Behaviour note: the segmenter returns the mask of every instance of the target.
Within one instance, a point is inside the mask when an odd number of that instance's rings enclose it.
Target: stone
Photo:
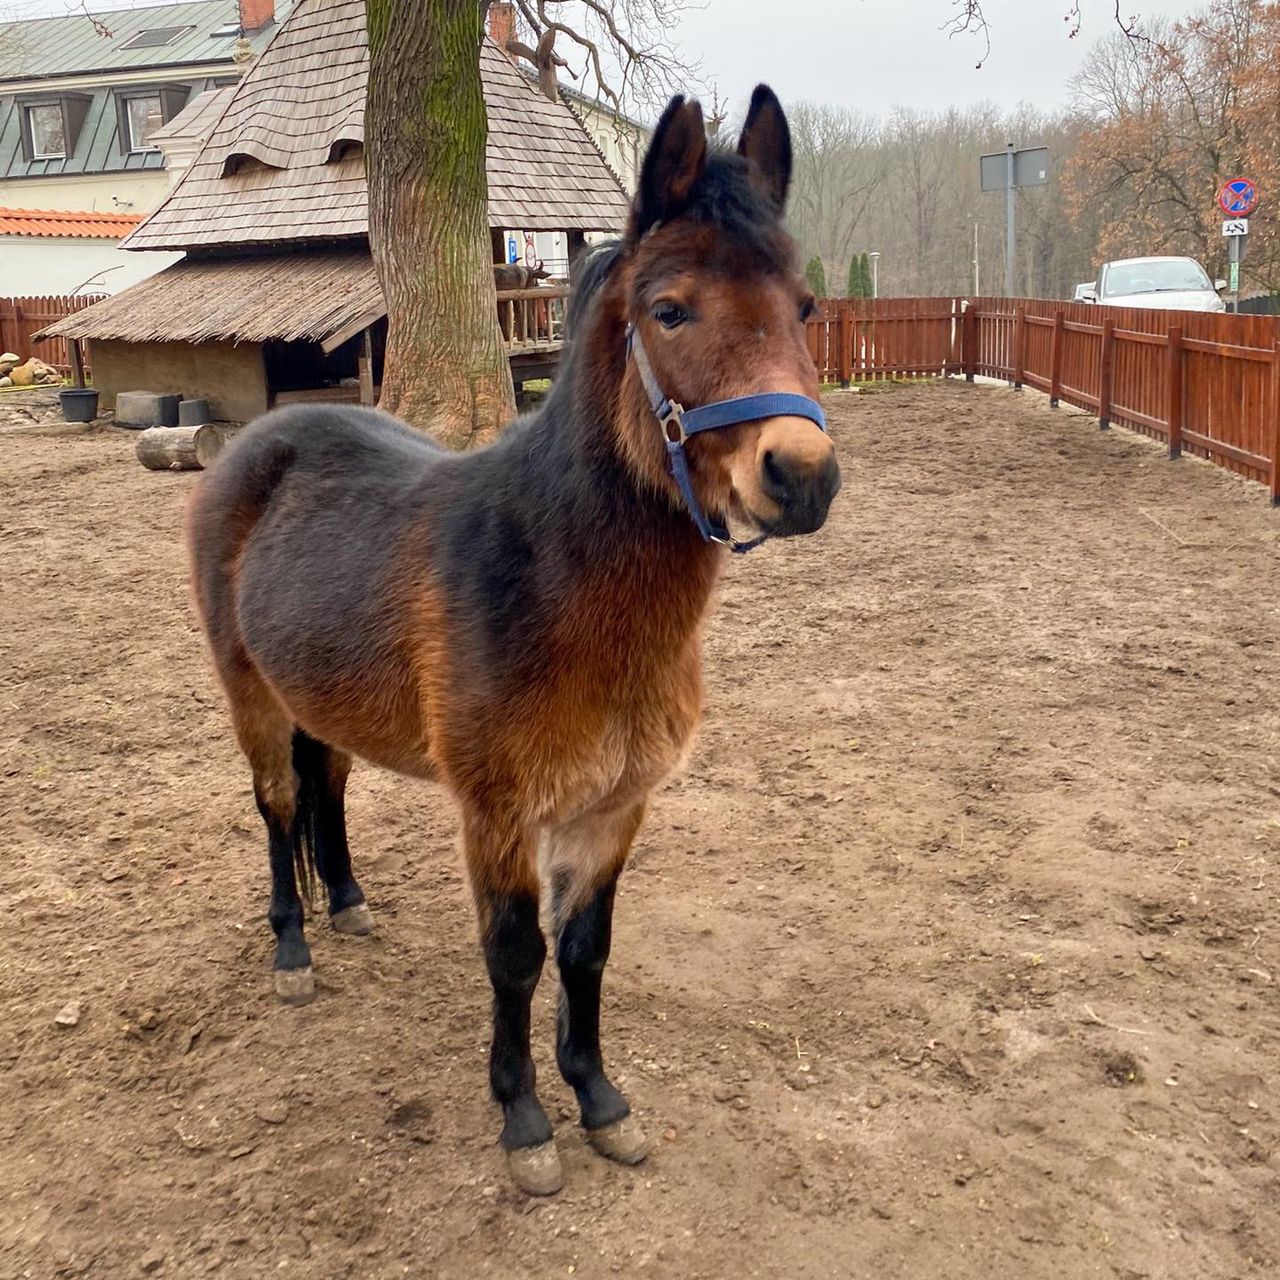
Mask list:
[[[21,357],[12,352],[0,353],[0,364],[6,363],[15,365],[21,362]]]
[[[287,1120],[289,1111],[287,1103],[282,1100],[260,1104],[256,1109],[256,1116],[265,1123],[273,1125],[283,1124]]]
[[[9,387],[13,385],[11,377],[7,375],[0,377],[0,386]]]
[[[55,1014],[54,1019],[55,1024],[61,1027],[71,1028],[76,1026],[80,1020],[82,1008],[80,1001],[74,1000],[68,1002]]]
[[[140,1268],[144,1274],[152,1274],[158,1271],[163,1267],[165,1259],[164,1254],[154,1251],[144,1255],[140,1263]]]

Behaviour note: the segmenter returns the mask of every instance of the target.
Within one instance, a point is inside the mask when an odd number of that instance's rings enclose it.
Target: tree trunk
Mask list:
[[[515,414],[514,394],[505,349],[499,332],[487,220],[487,185],[484,165],[487,124],[479,67],[483,7],[474,0],[367,0],[370,68],[366,123],[370,242],[390,319],[380,405],[457,449],[489,441]]]
[[[136,441],[136,456],[143,466],[152,470],[182,470],[201,469],[210,465],[223,447],[224,439],[218,427],[206,424],[192,427],[153,427],[141,432]]]

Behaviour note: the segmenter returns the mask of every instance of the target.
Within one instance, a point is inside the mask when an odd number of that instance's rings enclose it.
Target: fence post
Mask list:
[[[1184,361],[1183,332],[1180,326],[1169,327],[1167,335],[1168,363],[1168,399],[1169,435],[1168,440],[1169,456],[1170,460],[1180,458],[1182,451],[1182,434],[1184,422]],[[1273,397],[1274,391],[1276,364],[1273,358]]]
[[[838,377],[840,386],[845,389],[850,388],[852,376],[852,320],[848,300],[840,300],[837,313]]]
[[[967,382],[972,383],[976,374],[979,352],[979,330],[978,315],[975,301],[971,299],[963,303],[961,357],[964,376]]]
[[[1110,425],[1114,352],[1114,318],[1108,317],[1102,321],[1100,365],[1099,398],[1099,427],[1105,431]]]
[[[1013,377],[1012,386],[1015,391],[1021,391],[1022,387],[1025,364],[1025,342],[1026,328],[1025,307],[1021,305],[1015,307],[1015,316],[1013,349]]]
[[[1270,483],[1272,506],[1280,506],[1280,338],[1277,338],[1273,350],[1271,369],[1270,405],[1272,453]]]
[[[1057,407],[1060,401],[1062,353],[1065,330],[1065,315],[1060,307],[1055,313],[1051,344],[1050,373],[1050,407]]]

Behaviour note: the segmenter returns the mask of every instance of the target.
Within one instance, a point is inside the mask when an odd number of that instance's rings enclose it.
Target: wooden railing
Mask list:
[[[1166,443],[1172,457],[1191,452],[1267,485],[1274,502],[1280,504],[1280,317],[1119,308],[1047,300],[977,297],[824,301],[806,326],[810,351],[823,381],[842,383],[908,376],[957,374],[992,377],[1042,390],[1052,399],[1091,411],[1103,427],[1119,423]]]
[[[33,333],[75,311],[83,309],[100,300],[103,295],[77,295],[72,296],[14,297],[0,298],[0,354],[11,352],[25,360],[33,356],[56,368],[66,377],[72,372],[71,356],[66,339],[50,338],[33,343],[30,338]]]
[[[546,286],[517,290],[498,290],[497,295],[500,329],[510,352],[557,349],[563,342],[567,300],[570,291],[568,286]]]

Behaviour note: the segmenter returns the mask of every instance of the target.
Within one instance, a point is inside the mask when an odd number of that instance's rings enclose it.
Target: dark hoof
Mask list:
[[[563,1187],[564,1177],[560,1159],[554,1140],[550,1140],[536,1147],[521,1148],[508,1152],[508,1165],[510,1173],[517,1186],[528,1194],[542,1196],[554,1194]]]
[[[372,933],[374,929],[374,919],[367,903],[361,902],[340,910],[330,917],[331,928],[340,933],[356,936],[364,936]]]
[[[274,974],[276,993],[281,1002],[287,1005],[298,1006],[307,1004],[314,998],[315,990],[313,973],[310,965],[300,969],[284,970],[276,970]]]
[[[637,1165],[648,1155],[648,1145],[644,1134],[634,1117],[628,1116],[620,1120],[597,1129],[585,1131],[587,1138],[596,1151],[610,1159],[626,1165]]]

